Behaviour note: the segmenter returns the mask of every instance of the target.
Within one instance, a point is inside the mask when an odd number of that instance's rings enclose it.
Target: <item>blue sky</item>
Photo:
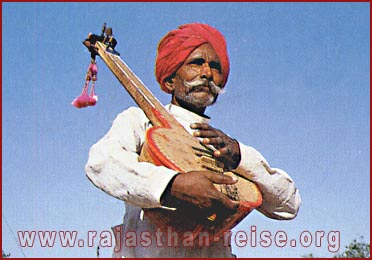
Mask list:
[[[334,255],[328,251],[326,236],[332,231],[340,231],[340,251],[355,238],[363,235],[366,242],[370,241],[370,42],[370,3],[2,3],[2,248],[16,257],[96,257],[95,246],[62,248],[57,240],[52,248],[41,248],[36,240],[33,247],[20,250],[13,236],[18,231],[77,231],[79,238],[84,239],[89,230],[104,231],[122,222],[124,210],[122,202],[107,195],[93,186],[85,176],[84,169],[90,146],[105,134],[116,114],[135,104],[100,59],[96,92],[99,98],[97,106],[78,110],[70,105],[71,101],[80,94],[90,58],[81,42],[89,32],[99,33],[104,22],[111,26],[118,41],[117,49],[125,61],[165,105],[171,98],[160,90],[154,76],[154,62],[158,40],[169,31],[184,23],[205,22],[217,28],[226,36],[231,63],[231,72],[225,94],[207,112],[212,118],[212,124],[244,143],[260,150],[272,166],[284,169],[291,175],[300,191],[303,203],[297,218],[291,221],[273,221],[256,212],[249,215],[236,229],[248,232],[255,225],[258,232],[269,231],[273,234],[280,230],[285,231],[290,239],[298,239],[303,231],[308,231],[315,236],[316,231],[325,231],[325,240],[318,248],[313,241],[312,246],[258,247],[233,245],[235,253],[241,257],[299,257],[306,253],[327,257]],[[101,248],[101,256],[111,256],[111,248]]]

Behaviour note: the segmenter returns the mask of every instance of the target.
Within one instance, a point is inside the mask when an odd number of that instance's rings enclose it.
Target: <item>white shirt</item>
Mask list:
[[[117,246],[113,256],[138,257],[231,257],[231,248],[218,242],[207,247],[189,246],[182,246],[174,247],[166,243],[167,235],[156,233],[157,229],[147,219],[142,217],[142,208],[162,207],[160,199],[169,182],[178,172],[174,171],[162,166],[157,166],[144,162],[138,162],[138,158],[145,139],[146,130],[152,126],[141,109],[132,106],[118,115],[107,134],[91,148],[86,166],[86,173],[89,179],[98,187],[110,195],[126,202],[126,207],[123,225],[117,227],[113,234],[118,234],[122,236],[117,238]],[[263,204],[256,209],[268,217],[276,219],[291,219],[296,216],[301,202],[300,195],[293,181],[285,171],[275,168],[271,168],[263,156],[253,148],[239,143],[241,151],[241,162],[235,171],[239,172],[248,177],[258,186],[262,194]],[[209,118],[200,116],[176,105],[167,105],[166,107],[170,112],[191,134],[194,130],[189,127],[191,123],[209,123]],[[136,231],[137,244],[133,244],[134,235],[131,231]]]

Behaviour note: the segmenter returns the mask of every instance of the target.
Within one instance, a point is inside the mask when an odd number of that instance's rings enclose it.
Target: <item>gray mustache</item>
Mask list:
[[[211,90],[214,94],[222,94],[226,92],[220,87],[216,85],[213,81],[210,81],[203,79],[198,78],[190,81],[188,81],[184,80],[184,85],[189,89],[193,89],[193,88],[205,86],[207,83]]]

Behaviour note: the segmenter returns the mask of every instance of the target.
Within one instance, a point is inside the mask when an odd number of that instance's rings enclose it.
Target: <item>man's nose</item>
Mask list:
[[[203,65],[202,63],[201,70],[201,78],[205,78],[209,80],[213,79],[212,78],[212,72],[210,67],[208,63],[204,63]]]

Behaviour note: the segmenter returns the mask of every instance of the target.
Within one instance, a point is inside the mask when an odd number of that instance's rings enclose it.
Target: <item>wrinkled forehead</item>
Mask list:
[[[211,62],[211,61],[215,62],[220,63],[220,59],[217,53],[214,49],[211,44],[207,43],[204,43],[193,50],[186,59],[185,62],[196,59],[202,59],[206,62]]]

